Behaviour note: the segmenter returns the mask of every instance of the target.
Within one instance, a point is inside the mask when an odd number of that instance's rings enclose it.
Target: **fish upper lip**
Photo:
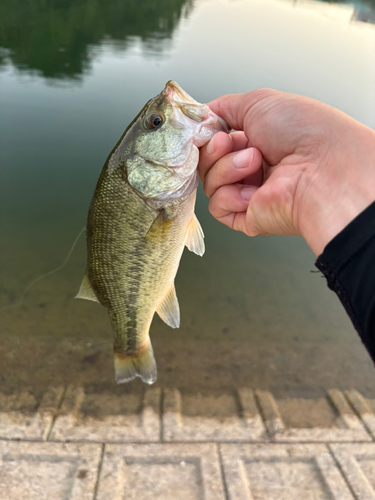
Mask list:
[[[166,84],[163,92],[169,99],[174,101],[179,104],[202,105],[188,94],[174,81],[170,79]]]
[[[222,127],[222,130],[226,132],[230,132],[231,128],[224,119],[215,114],[206,104],[200,103],[187,94],[175,81],[171,80],[166,83],[164,91],[163,91],[167,97],[181,108],[184,104],[192,106],[204,106],[206,111],[205,115],[202,119],[202,124],[206,124],[211,121],[219,121]]]

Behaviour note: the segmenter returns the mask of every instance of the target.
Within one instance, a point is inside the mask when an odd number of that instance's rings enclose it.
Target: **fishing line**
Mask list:
[[[34,285],[41,280],[59,271],[64,268],[68,261],[78,241],[85,229],[84,226],[76,238],[67,256],[63,262],[60,266],[38,277],[31,282],[26,289],[21,298],[19,304],[15,304],[7,306],[0,308],[0,311],[9,308],[17,307],[21,307],[25,298],[27,294]]]

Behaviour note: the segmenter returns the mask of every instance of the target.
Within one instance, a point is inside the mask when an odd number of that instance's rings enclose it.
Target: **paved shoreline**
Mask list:
[[[17,498],[69,500],[152,499],[183,500],[289,500],[300,499],[375,500],[375,400],[366,399],[357,391],[328,390],[325,398],[315,399],[291,398],[277,399],[269,392],[244,387],[215,394],[189,393],[176,389],[146,388],[143,392],[114,390],[109,387],[52,386],[37,394],[28,388],[16,394],[0,392],[0,500],[12,500]]]

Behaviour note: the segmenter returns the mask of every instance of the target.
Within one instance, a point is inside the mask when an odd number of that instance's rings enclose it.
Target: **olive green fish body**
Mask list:
[[[206,142],[219,130],[227,130],[225,124],[205,106],[196,102],[173,82],[169,82],[161,94],[149,102],[128,128],[108,158],[100,175],[89,211],[86,229],[87,247],[87,269],[77,297],[97,301],[108,310],[114,333],[114,363],[117,382],[125,382],[139,375],[147,384],[156,381],[157,371],[149,336],[149,330],[155,311],[171,327],[179,327],[180,316],[174,281],[185,244],[192,251],[200,255],[204,253],[203,232],[194,214],[197,180],[198,147]]]
[[[173,284],[185,243],[187,227],[194,213],[195,192],[171,207],[174,213],[172,219],[166,219],[163,215],[163,210],[159,211],[152,209],[141,199],[121,176],[121,171],[117,170],[111,174],[105,174],[98,185],[89,213],[87,228],[88,262],[87,270],[89,281],[99,302],[108,309],[115,333],[115,352],[133,353],[148,342],[148,332],[155,310]]]

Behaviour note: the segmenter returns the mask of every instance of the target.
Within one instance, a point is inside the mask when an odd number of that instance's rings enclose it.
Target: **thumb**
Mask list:
[[[273,96],[280,92],[270,89],[259,89],[247,93],[237,94],[228,94],[217,98],[207,104],[211,110],[226,121],[232,129],[239,130],[244,130],[246,118],[250,116],[253,108],[261,101],[266,98]]]

